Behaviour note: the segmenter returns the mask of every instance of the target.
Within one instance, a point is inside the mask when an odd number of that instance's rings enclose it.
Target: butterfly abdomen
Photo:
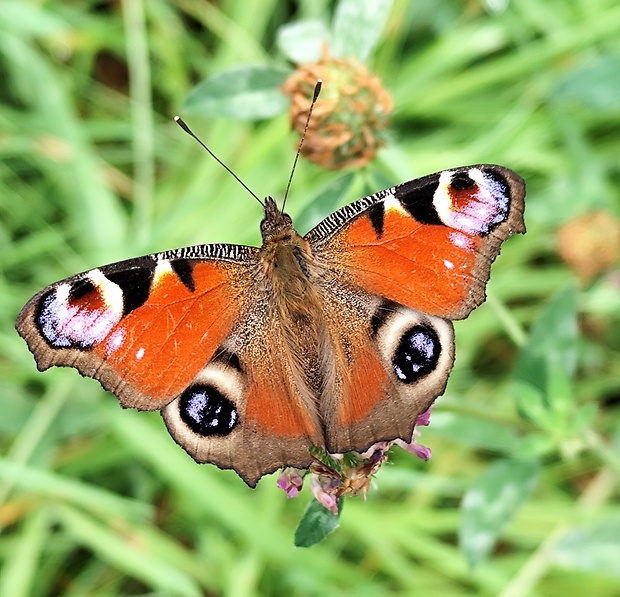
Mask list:
[[[291,227],[282,233],[266,240],[261,251],[261,259],[267,282],[267,300],[269,304],[270,317],[276,321],[282,335],[286,350],[290,357],[290,374],[293,382],[309,401],[316,402],[325,383],[325,363],[332,360],[326,321],[323,316],[324,308],[318,289],[318,283],[322,274],[317,265],[309,243],[299,235]]]

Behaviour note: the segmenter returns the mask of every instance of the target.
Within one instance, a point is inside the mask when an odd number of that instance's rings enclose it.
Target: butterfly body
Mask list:
[[[444,390],[454,357],[452,319],[461,319],[483,300],[490,267],[503,240],[513,232],[523,232],[524,185],[520,177],[503,167],[483,165],[448,170],[382,191],[339,209],[303,237],[295,231],[290,217],[279,210],[272,199],[266,198],[261,248],[222,244],[204,245],[160,253],[91,270],[52,285],[34,296],[25,306],[17,321],[18,332],[25,338],[41,370],[54,365],[73,366],[117,395],[123,406],[149,410],[160,409],[172,437],[198,462],[211,462],[223,468],[233,468],[252,487],[265,474],[287,465],[305,468],[311,463],[310,448],[317,445],[333,453],[364,450],[375,442],[399,438],[410,442],[416,420]]]

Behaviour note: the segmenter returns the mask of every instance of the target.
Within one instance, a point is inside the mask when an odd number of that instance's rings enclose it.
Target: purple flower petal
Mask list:
[[[288,498],[293,498],[298,495],[303,485],[303,478],[297,469],[289,467],[282,470],[277,480],[277,487],[286,492]]]
[[[321,481],[321,477],[313,474],[311,481],[311,490],[315,498],[320,503],[327,509],[331,511],[334,515],[338,515],[338,499],[335,493],[328,491]],[[328,488],[331,483],[327,483]]]
[[[416,421],[416,427],[419,426],[428,426],[430,423],[430,418],[432,406],[425,411],[425,412],[418,416],[417,420]]]
[[[381,441],[383,442],[378,442],[369,447],[366,451],[359,454],[360,459],[375,459],[379,460],[383,455],[387,451],[391,445],[391,442]]]
[[[432,455],[431,449],[418,443],[414,438],[410,443],[406,443],[401,440],[396,440],[397,445],[404,449],[410,453],[426,461],[430,459]]]

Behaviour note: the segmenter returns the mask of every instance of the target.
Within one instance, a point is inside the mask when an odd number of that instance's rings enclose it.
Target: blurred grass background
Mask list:
[[[348,500],[339,529],[322,544],[307,550],[293,548],[292,537],[310,494],[288,501],[270,476],[251,491],[232,472],[194,463],[169,437],[158,414],[125,411],[94,382],[63,368],[41,374],[13,327],[18,310],[35,291],[70,274],[123,258],[203,242],[259,243],[260,207],[171,120],[196,82],[233,66],[278,62],[277,27],[299,18],[331,18],[332,1],[264,2],[167,0],[83,1],[4,0],[0,6],[0,493],[0,595],[92,595],[389,595],[617,596],[620,592],[620,508],[617,501],[620,472],[620,274],[617,263],[587,280],[574,274],[557,253],[558,232],[585,212],[602,211],[616,226],[620,211],[620,3],[612,0],[432,0],[396,1],[370,65],[394,97],[393,142],[378,156],[375,167],[394,183],[448,167],[481,162],[498,163],[517,170],[527,181],[526,236],[509,239],[492,271],[488,302],[457,326],[457,361],[449,385],[421,439],[435,454],[427,464],[401,452],[380,473],[367,501]],[[296,144],[285,115],[256,123],[192,117],[187,122],[258,195],[282,196]],[[498,483],[514,461],[535,467],[521,507],[509,509],[493,528],[502,535],[489,556],[473,569],[468,566],[468,530],[467,502],[485,482],[510,493],[511,485]],[[515,400],[514,364],[528,365],[537,347],[565,359],[568,343],[576,364],[548,393],[562,417],[545,417],[548,399]],[[342,176],[301,161],[287,208],[292,216],[303,212],[319,192]],[[613,240],[613,234],[585,228],[589,238]],[[578,224],[573,247],[587,245]],[[505,504],[510,497],[502,494],[488,507]],[[538,319],[538,335],[525,336]]]

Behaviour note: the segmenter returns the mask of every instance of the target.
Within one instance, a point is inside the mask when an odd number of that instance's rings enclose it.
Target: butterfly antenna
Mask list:
[[[236,180],[258,201],[260,205],[264,207],[264,202],[243,182],[237,174],[210,150],[201,139],[197,137],[180,116],[175,116],[174,119],[177,124],[189,135],[195,139],[222,167]]]
[[[286,188],[282,205],[281,211],[284,212],[285,203],[286,203],[292,180],[301,151],[308,129],[313,109],[316,103],[322,87],[322,79],[317,79],[317,82],[315,86],[312,100],[309,109],[303,133],[299,143],[297,151]]]

